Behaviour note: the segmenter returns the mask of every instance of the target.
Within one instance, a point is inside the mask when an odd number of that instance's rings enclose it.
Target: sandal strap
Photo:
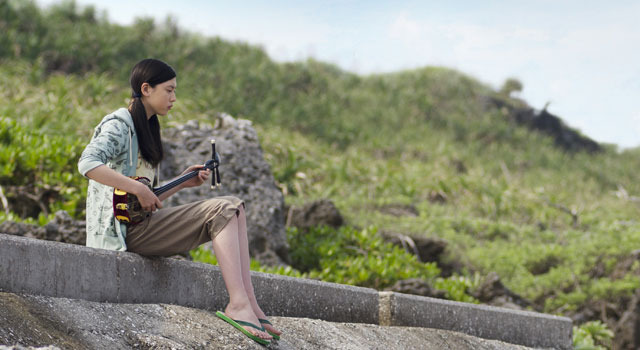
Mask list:
[[[237,323],[244,326],[248,326],[264,332],[265,331],[264,327],[259,327],[252,323],[244,321],[238,320],[233,320]]]
[[[264,319],[258,318],[258,319],[261,324],[265,324],[272,325],[272,323],[266,319]]]

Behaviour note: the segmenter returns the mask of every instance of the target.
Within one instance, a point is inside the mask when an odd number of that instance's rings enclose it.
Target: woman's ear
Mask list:
[[[151,86],[146,82],[144,82],[141,86],[141,92],[143,96],[149,96],[151,92]]]

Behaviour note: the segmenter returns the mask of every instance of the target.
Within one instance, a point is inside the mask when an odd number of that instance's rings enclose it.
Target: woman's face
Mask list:
[[[174,102],[176,101],[176,95],[175,91],[177,86],[177,82],[176,77],[163,83],[157,84],[154,88],[145,83],[141,89],[143,96],[143,101],[147,114],[148,118],[155,114],[166,115],[172,107]]]

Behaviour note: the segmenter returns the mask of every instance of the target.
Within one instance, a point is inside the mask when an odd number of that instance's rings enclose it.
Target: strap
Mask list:
[[[258,327],[254,324],[249,322],[237,320],[233,320],[237,323],[244,326],[249,326],[256,329],[264,332],[265,331],[263,327]]]
[[[265,324],[272,325],[272,323],[266,319],[262,319],[260,318],[258,319],[261,324]]]

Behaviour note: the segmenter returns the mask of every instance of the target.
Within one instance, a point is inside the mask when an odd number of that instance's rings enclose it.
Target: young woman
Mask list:
[[[145,177],[156,183],[158,165],[163,157],[163,152],[158,115],[166,115],[176,100],[177,74],[168,64],[155,59],[145,59],[134,65],[130,78],[132,98],[128,108],[121,108],[105,117],[96,128],[93,137],[83,152],[78,164],[80,173],[90,179],[87,197],[87,246],[100,248],[135,252],[143,255],[168,256],[189,250],[211,240],[230,298],[224,313],[216,314],[256,341],[266,345],[272,338],[279,339],[280,332],[268,322],[255,297],[250,275],[250,263],[244,202],[236,197],[219,197],[171,208],[162,209],[162,201],[181,189],[200,185],[210,176],[210,170],[200,170],[198,175],[157,197],[146,185],[133,179],[134,176]],[[143,221],[134,225],[122,223],[115,218],[113,210],[113,191],[114,187],[136,196],[144,210],[152,214]],[[201,169],[204,165],[191,165],[182,174]]]

